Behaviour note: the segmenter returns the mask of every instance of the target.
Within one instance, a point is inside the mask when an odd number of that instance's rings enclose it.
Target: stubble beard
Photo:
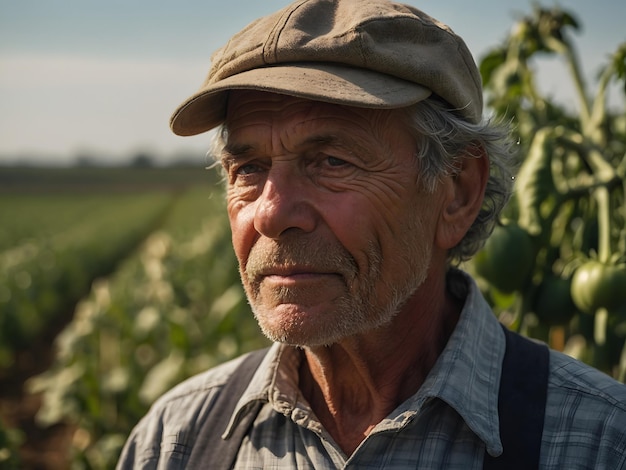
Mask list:
[[[313,239],[293,238],[285,242],[273,243],[266,247],[252,247],[246,269],[240,268],[241,276],[251,308],[264,335],[272,341],[302,347],[329,346],[349,337],[366,333],[388,325],[426,279],[432,253],[429,246],[413,239],[400,241],[405,254],[394,268],[394,273],[404,273],[403,277],[387,279],[383,276],[383,260],[382,251],[378,245],[370,244],[367,255],[369,265],[366,274],[360,278],[356,261],[339,243],[325,244]],[[283,265],[296,264],[301,260],[320,266],[329,271],[340,273],[345,286],[343,294],[336,298],[330,307],[313,319],[299,313],[299,309],[294,304],[293,315],[284,316],[277,322],[275,307],[264,305],[261,290],[261,281],[257,273],[274,263]],[[279,305],[289,304],[302,296],[299,288],[282,287],[272,291],[272,304]],[[305,305],[299,308],[307,310]]]

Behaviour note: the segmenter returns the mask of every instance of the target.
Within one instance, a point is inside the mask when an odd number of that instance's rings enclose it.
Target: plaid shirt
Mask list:
[[[276,344],[271,348],[236,407],[226,434],[235,426],[251,401],[262,400],[264,404],[242,444],[236,462],[236,468],[307,469],[481,469],[485,450],[494,455],[501,454],[497,403],[505,339],[495,317],[473,282],[468,277],[469,290],[461,317],[445,349],[419,391],[377,425],[352,455],[345,455],[319,422],[298,389],[298,369],[302,356],[297,349]],[[626,469],[626,387],[594,369],[557,352],[551,351],[548,393],[540,459],[541,469]],[[211,399],[240,363],[237,359],[185,381],[160,399],[129,437],[118,465],[119,469],[184,469],[204,415],[210,412]]]

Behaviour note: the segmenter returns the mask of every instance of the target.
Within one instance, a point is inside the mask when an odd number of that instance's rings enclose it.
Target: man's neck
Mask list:
[[[443,349],[456,324],[463,304],[445,293],[445,286],[440,286],[442,295],[429,298],[439,298],[437,302],[424,303],[422,299],[413,298],[394,319],[392,324],[363,336],[348,338],[331,346],[305,349],[306,359],[300,369],[300,389],[321,422],[346,455],[351,455],[374,427],[403,402],[418,391]]]

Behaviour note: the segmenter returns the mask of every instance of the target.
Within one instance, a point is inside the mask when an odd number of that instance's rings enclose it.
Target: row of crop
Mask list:
[[[4,248],[0,253],[0,367],[10,368],[16,349],[27,347],[61,315],[65,313],[82,296],[86,294],[93,279],[114,269],[116,262],[139,244],[166,212],[174,197],[171,192],[130,194],[93,194],[76,197],[57,195],[36,198],[29,196],[7,196],[0,207]]]
[[[53,195],[23,194],[4,194],[0,200],[0,214],[4,222],[0,227],[0,251],[8,250],[26,242],[36,243],[41,240],[54,236],[78,223],[83,223],[96,214],[103,200],[102,195],[82,195],[66,194]]]
[[[149,237],[138,252],[123,263],[111,277],[94,282],[91,294],[79,304],[73,322],[58,336],[56,360],[51,369],[31,382],[32,390],[44,392],[44,404],[38,416],[40,423],[50,424],[64,420],[76,426],[73,442],[73,463],[80,468],[112,468],[129,432],[155,399],[174,384],[193,374],[242,352],[266,344],[249,310],[239,282],[237,269],[230,243],[230,234],[221,197],[207,189],[197,188],[180,197],[162,226]]]

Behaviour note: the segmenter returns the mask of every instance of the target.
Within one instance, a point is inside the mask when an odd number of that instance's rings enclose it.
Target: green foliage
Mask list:
[[[484,290],[495,307],[513,328],[548,341],[552,340],[552,345],[586,361],[624,381],[626,377],[626,298],[624,294],[626,275],[626,112],[607,107],[607,88],[614,81],[626,82],[626,43],[620,45],[599,75],[595,93],[590,93],[583,78],[581,65],[568,31],[580,27],[574,15],[558,8],[546,9],[536,6],[532,14],[521,20],[503,44],[493,49],[481,62],[480,67],[489,104],[500,117],[513,120],[517,130],[523,159],[516,181],[515,194],[506,214],[508,225],[516,225],[532,239],[535,251],[531,258],[531,270],[523,261],[490,270],[507,269],[526,273],[523,280],[516,281],[513,295],[503,295],[497,281],[482,273],[485,279]],[[541,94],[537,87],[533,60],[538,54],[561,58],[567,66],[578,97],[578,113],[568,110]],[[481,275],[481,260],[492,259],[504,264],[509,257],[495,255],[489,243],[477,257],[474,269]],[[552,338],[563,338],[562,345]]]
[[[487,241],[484,248],[476,256],[474,264],[477,274],[489,281],[490,285],[504,293],[510,293],[522,289],[527,281],[528,276],[533,266],[533,259],[535,250],[532,239],[526,231],[513,223],[497,226]]]
[[[93,194],[78,196],[62,195],[34,196],[8,195],[0,201],[0,219],[5,221],[0,232],[0,269],[0,367],[11,366],[14,349],[26,347],[77,300],[88,292],[91,280],[112,270],[117,259],[124,256],[141,241],[165,212],[172,198],[171,193],[145,193],[141,194]]]
[[[38,416],[40,422],[50,424],[64,420],[77,425],[74,459],[86,468],[112,468],[128,433],[155,399],[172,386],[187,377],[241,353],[267,344],[261,334],[245,300],[230,242],[230,232],[223,205],[223,196],[202,188],[190,189],[180,197],[162,226],[148,237],[138,252],[125,260],[112,276],[94,283],[91,294],[78,305],[73,322],[58,336],[56,361],[51,369],[31,382],[31,389],[44,392],[44,405]]]
[[[17,430],[7,428],[0,419],[0,468],[7,470],[17,470],[20,466],[20,459],[18,455],[17,448],[21,441],[21,433]]]

